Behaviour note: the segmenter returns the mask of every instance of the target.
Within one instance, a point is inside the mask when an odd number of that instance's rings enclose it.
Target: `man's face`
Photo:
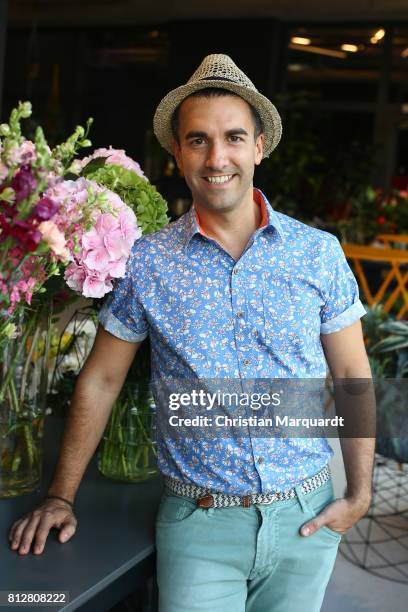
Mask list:
[[[236,96],[223,96],[214,98],[190,97],[184,100],[179,109],[179,143],[173,140],[173,151],[179,168],[182,172],[192,193],[194,203],[208,210],[227,211],[237,208],[251,189],[251,199],[254,167],[262,161],[264,138],[262,134],[254,140],[254,123],[250,108],[246,101]]]

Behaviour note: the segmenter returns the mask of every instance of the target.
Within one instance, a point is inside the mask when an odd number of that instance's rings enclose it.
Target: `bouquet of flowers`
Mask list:
[[[122,151],[111,149],[98,149],[90,156],[81,160],[74,159],[80,149],[91,145],[87,137],[92,120],[88,120],[86,128],[79,126],[68,140],[51,151],[39,126],[33,142],[24,138],[20,126],[21,120],[31,115],[31,105],[26,101],[12,111],[9,123],[0,125],[0,343],[3,336],[11,337],[15,332],[12,315],[30,305],[33,294],[44,292],[46,281],[53,276],[63,277],[70,288],[86,297],[100,298],[113,289],[113,279],[124,276],[126,263],[135,240],[142,234],[157,230],[167,224],[166,203],[147,179],[138,165]]]
[[[138,165],[122,151],[101,148],[83,160],[76,159],[80,150],[91,145],[88,135],[92,119],[87,120],[86,127],[78,126],[68,140],[51,150],[39,126],[32,141],[23,137],[20,122],[31,115],[31,104],[25,101],[12,111],[8,123],[0,124],[0,437],[2,441],[2,453],[0,457],[0,497],[31,489],[39,479],[39,452],[35,441],[42,436],[42,422],[52,366],[53,310],[59,294],[75,296],[74,292],[88,298],[100,298],[113,289],[115,279],[125,276],[127,262],[134,242],[144,233],[157,230],[168,222],[166,203],[148,181]],[[21,475],[24,467],[29,476]]]
[[[65,248],[65,235],[58,233],[51,236],[50,227],[58,209],[58,203],[47,196],[47,190],[60,183],[72,159],[81,148],[91,145],[87,137],[92,120],[88,120],[86,128],[79,126],[68,140],[51,151],[46,141],[41,126],[36,129],[34,141],[25,139],[21,131],[21,120],[31,115],[31,104],[25,101],[11,112],[9,123],[0,124],[0,343],[6,337],[12,337],[16,330],[15,322],[30,304],[34,294],[42,292],[44,283],[52,276],[60,274],[60,265],[66,265],[70,256]]]

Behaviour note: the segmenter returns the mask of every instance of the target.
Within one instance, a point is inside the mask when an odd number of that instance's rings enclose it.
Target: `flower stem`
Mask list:
[[[21,384],[20,395],[20,402],[22,406],[24,402],[27,379],[29,369],[34,351],[36,347],[38,338],[40,331],[38,325],[35,330],[34,335],[32,339],[31,346],[24,364]]]

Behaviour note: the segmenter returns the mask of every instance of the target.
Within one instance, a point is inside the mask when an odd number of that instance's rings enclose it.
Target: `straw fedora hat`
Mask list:
[[[264,157],[268,157],[278,144],[282,133],[282,128],[280,116],[274,105],[258,91],[250,80],[236,65],[229,56],[222,54],[212,54],[205,57],[201,64],[185,85],[180,86],[167,94],[161,101],[156,110],[153,121],[154,132],[160,143],[168,152],[172,154],[172,140],[171,117],[178,106],[188,95],[205,88],[221,88],[229,90],[237,94],[255,108],[259,114],[262,123],[264,136]]]

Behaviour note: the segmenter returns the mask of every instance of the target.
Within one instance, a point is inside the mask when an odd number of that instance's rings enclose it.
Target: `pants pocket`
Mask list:
[[[313,519],[326,507],[335,500],[332,483],[330,479],[328,482],[311,493],[304,496],[305,503]],[[335,538],[340,542],[342,535],[338,532],[325,525],[318,531],[322,531],[334,538]]]
[[[196,502],[193,500],[179,496],[163,493],[156,518],[156,524],[166,526],[184,523],[192,517],[192,516],[203,509],[197,507]]]

